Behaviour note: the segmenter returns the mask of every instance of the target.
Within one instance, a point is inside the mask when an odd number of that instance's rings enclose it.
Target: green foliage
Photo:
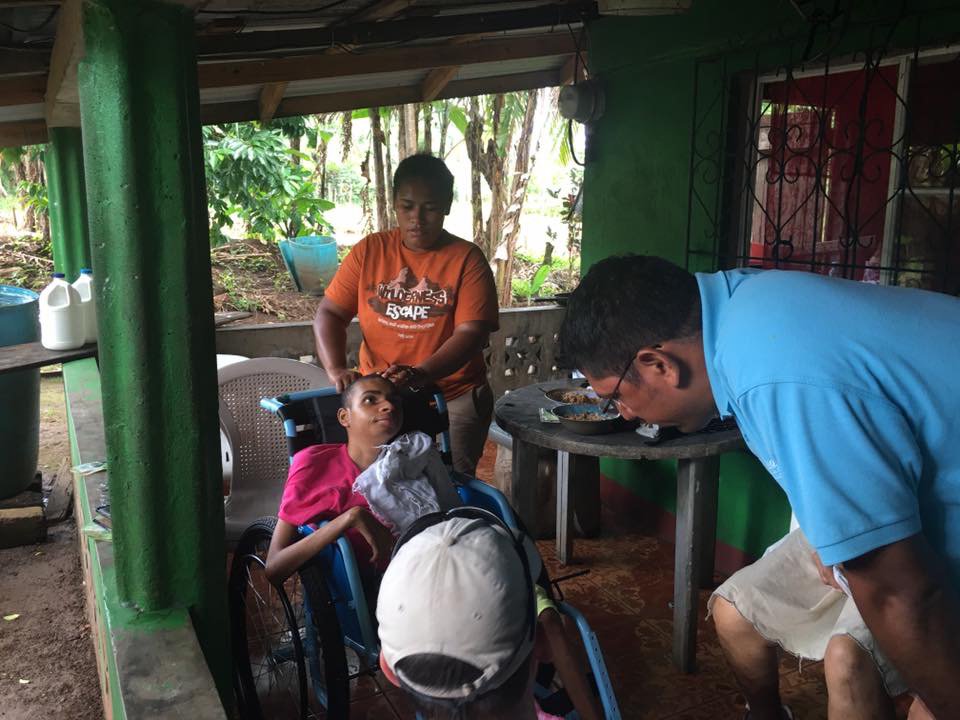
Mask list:
[[[0,147],[0,186],[7,195],[17,192],[17,184],[15,177],[14,165],[20,162],[21,158],[25,151],[25,147]]]
[[[211,243],[216,245],[226,240],[222,228],[232,225],[235,217],[245,224],[250,235],[266,242],[312,233],[322,233],[331,228],[323,213],[335,207],[333,203],[317,196],[317,189],[304,162],[311,160],[308,156],[291,148],[287,141],[289,137],[297,138],[300,131],[307,132],[301,118],[301,123],[286,122],[275,127],[264,128],[257,122],[204,127],[204,146],[209,208],[211,217]]]
[[[553,265],[541,264],[531,278],[527,279],[520,279],[514,278],[512,281],[512,290],[514,295],[525,299],[529,299],[536,296],[543,286],[553,269]]]
[[[458,105],[451,103],[449,109],[449,119],[462,135],[466,136],[468,121],[466,113],[463,108]]]
[[[49,201],[46,183],[40,182],[35,182],[24,180],[19,183],[17,189],[20,196],[25,207],[32,208],[37,214],[46,214],[48,211]]]

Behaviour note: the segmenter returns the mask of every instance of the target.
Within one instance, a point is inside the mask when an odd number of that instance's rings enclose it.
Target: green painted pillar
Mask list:
[[[82,137],[80,128],[58,127],[49,129],[49,142],[44,155],[49,199],[49,212],[54,264],[56,271],[65,273],[71,282],[78,276],[81,268],[91,266],[89,238],[87,220],[87,204],[84,174]]]
[[[225,578],[225,555],[211,272],[193,17],[183,6],[150,0],[82,0],[85,53],[78,73],[90,229],[98,306],[100,365],[118,587],[121,599],[147,611],[186,606],[191,612],[198,637],[223,698],[228,704],[231,693]]]

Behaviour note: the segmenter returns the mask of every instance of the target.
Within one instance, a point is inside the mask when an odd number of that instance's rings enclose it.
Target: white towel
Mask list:
[[[402,435],[383,447],[377,460],[358,476],[352,489],[364,496],[375,517],[396,534],[402,534],[415,520],[428,513],[446,510],[462,504],[447,470],[431,438],[421,431]]]

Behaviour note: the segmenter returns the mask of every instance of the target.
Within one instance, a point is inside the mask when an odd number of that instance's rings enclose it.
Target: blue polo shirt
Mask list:
[[[735,416],[749,447],[786,492],[800,524],[826,564],[836,564],[921,532],[949,564],[955,585],[960,586],[960,299],[937,293],[857,283],[804,272],[739,270],[697,275],[703,308],[703,338],[707,370],[714,398],[722,416]]]

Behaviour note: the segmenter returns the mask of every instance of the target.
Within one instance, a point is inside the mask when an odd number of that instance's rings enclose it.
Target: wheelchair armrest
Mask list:
[[[375,657],[379,650],[379,639],[371,621],[371,615],[359,569],[353,549],[348,539],[344,535],[339,535],[335,543],[336,548],[340,552],[340,557],[352,600],[349,605],[356,615],[360,630],[363,648],[370,657]],[[305,537],[316,531],[308,525],[302,525],[298,527],[298,534]],[[317,522],[318,528],[326,525],[328,521]]]

